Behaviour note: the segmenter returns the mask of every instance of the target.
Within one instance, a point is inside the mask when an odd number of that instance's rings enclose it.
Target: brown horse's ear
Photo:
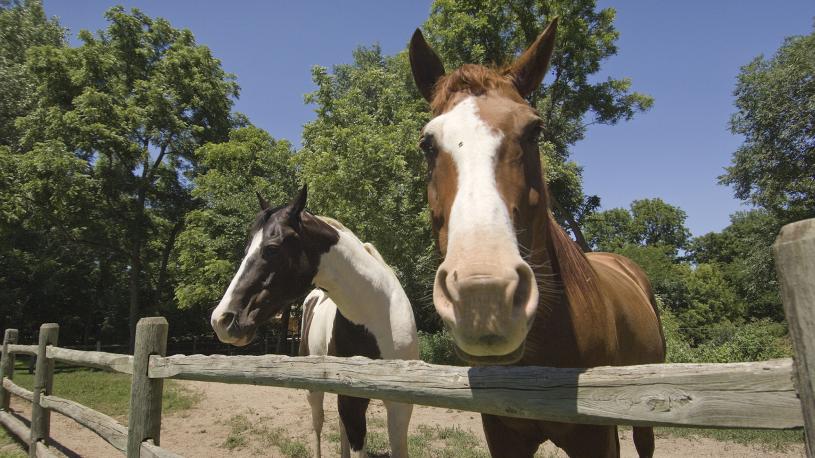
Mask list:
[[[296,196],[289,205],[290,207],[289,213],[289,217],[293,219],[299,219],[299,217],[306,205],[307,199],[307,186],[305,183]]]
[[[540,85],[548,69],[549,64],[554,48],[556,34],[559,18],[555,17],[527,50],[512,64],[507,73],[512,79],[515,85],[522,97],[526,97],[537,89]]]
[[[269,202],[265,200],[260,193],[256,191],[256,194],[261,210],[266,210],[270,208]]]
[[[441,60],[434,50],[427,43],[421,31],[417,28],[411,39],[409,47],[409,56],[414,80],[422,96],[429,102],[431,101],[435,84],[445,73]]]

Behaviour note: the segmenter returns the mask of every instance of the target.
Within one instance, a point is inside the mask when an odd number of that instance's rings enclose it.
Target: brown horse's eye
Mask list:
[[[429,134],[424,134],[420,139],[419,145],[420,149],[425,153],[426,158],[430,159],[436,155],[436,151],[433,136]]]

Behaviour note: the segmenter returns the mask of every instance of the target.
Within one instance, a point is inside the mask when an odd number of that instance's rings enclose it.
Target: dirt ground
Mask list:
[[[235,430],[235,415],[240,416],[242,425],[262,424],[265,431],[283,431],[288,440],[301,443],[311,451],[311,418],[304,391],[279,388],[201,382],[181,381],[182,386],[200,392],[203,398],[197,406],[184,412],[165,416],[162,421],[161,446],[186,457],[215,457],[284,456],[277,448],[249,435],[248,440],[229,444],[230,433]],[[796,445],[785,453],[772,452],[761,448],[722,442],[704,438],[687,438],[657,437],[656,457],[763,457],[804,456],[804,448]],[[113,457],[122,455],[93,433],[55,412],[52,419],[52,437],[79,456],[96,457]],[[447,427],[455,425],[472,433],[486,449],[479,416],[473,413],[429,407],[417,406],[414,410],[410,429],[412,433],[420,430],[420,425]],[[336,438],[337,425],[336,396],[328,394],[325,401],[326,423],[323,432],[323,457],[332,457],[337,455]],[[622,457],[636,457],[630,431],[622,431],[621,436]],[[381,402],[373,401],[369,414],[369,423],[382,424],[385,412]],[[565,453],[550,444],[545,444],[537,456],[552,457],[566,457]],[[29,418],[28,403],[15,398],[13,408]],[[328,437],[333,434],[334,442]]]

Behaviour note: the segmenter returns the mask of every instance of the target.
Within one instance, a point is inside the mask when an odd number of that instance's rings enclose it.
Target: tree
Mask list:
[[[34,106],[26,115],[17,119],[15,125],[20,132],[19,157],[11,159],[22,161],[28,154],[54,154],[83,164],[64,173],[84,176],[92,184],[81,198],[85,221],[64,220],[59,214],[53,220],[63,234],[69,234],[65,241],[95,248],[100,258],[110,258],[128,273],[129,306],[128,319],[132,341],[145,296],[154,304],[168,298],[170,259],[186,213],[195,205],[190,195],[189,182],[196,170],[195,148],[207,142],[225,140],[231,127],[241,120],[229,111],[239,90],[232,76],[224,72],[207,47],[196,44],[190,31],[174,29],[166,20],[150,18],[137,10],[127,13],[120,6],[107,11],[108,28],[94,35],[84,30],[79,35],[83,43],[80,47],[41,46],[29,49],[25,66],[34,83]],[[52,200],[64,190],[53,188],[32,201],[31,212],[54,215]]]
[[[694,239],[689,246],[689,257],[694,262],[716,265],[724,274],[729,283],[734,287],[740,300],[747,305],[747,315],[756,318],[770,318],[776,321],[784,321],[784,316],[778,289],[778,285],[771,248],[782,224],[774,215],[764,210],[753,210],[731,214],[731,224],[719,233],[709,233]]]
[[[332,76],[325,68],[317,67],[312,72],[318,90],[307,96],[307,101],[316,104],[317,119],[303,127],[303,147],[296,156],[301,179],[309,185],[309,204],[315,212],[335,217],[352,230],[363,240],[374,244],[397,273],[416,309],[419,325],[425,329],[438,328],[439,324],[432,309],[430,290],[435,272],[436,258],[433,250],[426,208],[424,158],[416,146],[418,132],[430,118],[413,82],[405,51],[396,56],[383,56],[378,46],[356,49],[353,64],[335,66]]]
[[[618,208],[595,213],[587,218],[585,224],[585,231],[588,240],[594,248],[603,251],[617,251],[622,247],[628,244],[643,246],[658,246],[667,247],[675,258],[679,250],[686,248],[690,237],[690,232],[684,224],[686,217],[686,213],[678,207],[670,205],[658,198],[632,201],[629,210]]]
[[[809,35],[788,38],[771,60],[760,56],[741,69],[735,91],[737,112],[731,118],[730,126],[732,133],[744,136],[745,142],[733,153],[732,164],[719,179],[720,183],[733,186],[736,197],[750,202],[771,212],[785,222],[815,217],[815,125],[812,121],[815,117],[815,32]]]
[[[261,129],[252,126],[231,131],[228,142],[207,144],[197,150],[196,157],[203,172],[194,178],[193,196],[201,202],[201,207],[186,214],[184,231],[179,235],[177,255],[179,269],[175,295],[180,308],[193,310],[195,316],[204,316],[212,305],[221,298],[243,257],[247,239],[247,231],[259,209],[256,192],[275,205],[288,202],[296,190],[296,182],[292,159],[293,149],[287,141],[277,141]]]
[[[15,118],[25,115],[30,110],[33,103],[33,82],[25,67],[25,59],[28,50],[37,46],[48,46],[61,47],[65,45],[65,32],[56,19],[47,20],[41,0],[26,0],[22,2],[16,0],[9,2],[0,2],[0,76],[0,146],[4,145],[13,149],[17,147],[18,133],[14,125]]]

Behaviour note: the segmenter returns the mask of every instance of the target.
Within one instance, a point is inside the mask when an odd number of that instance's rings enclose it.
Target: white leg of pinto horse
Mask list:
[[[311,408],[312,423],[313,429],[313,445],[315,456],[317,458],[321,458],[321,433],[324,422],[324,409],[323,404],[324,396],[324,392],[309,391],[307,395],[308,402]]]
[[[387,413],[387,424],[388,428],[389,442],[391,449],[391,458],[408,458],[408,428],[413,409],[413,405],[409,404],[387,401],[384,402]]]

